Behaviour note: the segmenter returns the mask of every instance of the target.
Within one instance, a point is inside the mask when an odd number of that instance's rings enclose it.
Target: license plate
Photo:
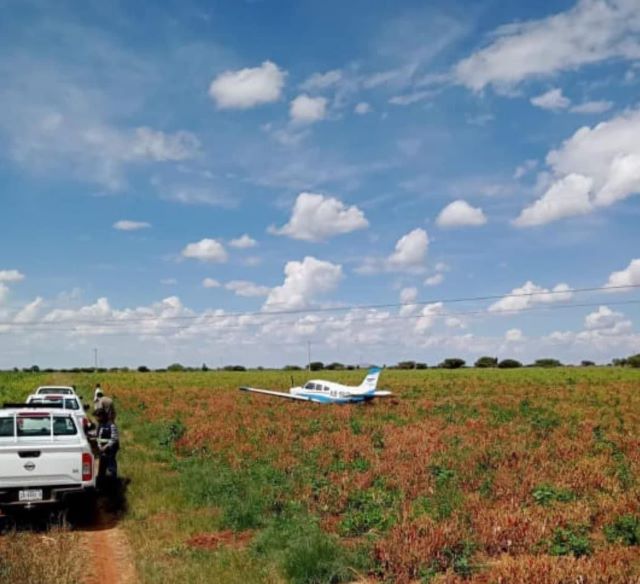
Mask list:
[[[29,490],[23,490],[19,491],[19,501],[24,502],[41,501],[43,498],[43,493],[42,489],[31,489]]]

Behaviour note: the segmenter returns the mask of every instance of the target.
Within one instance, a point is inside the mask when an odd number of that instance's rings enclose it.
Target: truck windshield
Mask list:
[[[45,416],[35,414],[31,415],[27,414],[20,414],[17,418],[17,437],[50,436],[51,430],[52,417],[47,415]],[[77,434],[77,429],[73,421],[70,416],[53,416],[53,436],[64,436]]]
[[[2,417],[0,420],[0,437],[13,437],[14,433],[14,428],[13,417]]]

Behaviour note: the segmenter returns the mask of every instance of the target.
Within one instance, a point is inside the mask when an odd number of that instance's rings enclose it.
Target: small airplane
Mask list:
[[[337,404],[356,403],[370,401],[376,398],[392,396],[391,391],[377,391],[376,388],[381,369],[373,366],[368,372],[363,382],[358,386],[349,386],[334,382],[323,380],[310,380],[303,386],[292,387],[288,393],[243,386],[238,389],[242,391],[263,394],[276,397],[320,403],[332,403]]]

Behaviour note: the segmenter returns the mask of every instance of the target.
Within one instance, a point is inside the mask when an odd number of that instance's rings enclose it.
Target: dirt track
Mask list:
[[[94,529],[84,531],[83,535],[86,539],[86,544],[91,558],[92,558],[85,584],[134,584],[138,581],[132,555],[126,535],[122,529],[115,525],[111,526],[105,523],[101,525],[100,521]]]

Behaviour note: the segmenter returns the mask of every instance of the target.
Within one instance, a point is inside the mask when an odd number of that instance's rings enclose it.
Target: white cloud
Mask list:
[[[286,73],[271,61],[264,61],[261,66],[233,71],[226,71],[217,76],[211,83],[208,94],[215,100],[218,109],[246,109],[276,101],[280,98],[285,81]]]
[[[567,217],[591,212],[592,206],[589,195],[593,182],[590,178],[577,174],[570,174],[554,183],[541,198],[522,211],[518,218],[514,221],[515,225],[522,227],[539,225]]]
[[[175,285],[178,283],[177,279],[173,278],[165,278],[160,281],[163,285],[167,285],[172,286],[170,285]]]
[[[512,328],[505,332],[505,341],[512,343],[519,342],[523,340],[524,336],[521,330],[516,328]]]
[[[182,251],[182,256],[186,258],[199,259],[197,260],[208,262],[217,262],[222,263],[227,261],[228,255],[224,247],[221,243],[213,239],[205,238],[197,242],[188,244]]]
[[[497,29],[488,45],[457,64],[453,70],[458,82],[475,91],[479,91],[490,85],[500,91],[509,91],[523,81],[530,78],[545,77],[611,59],[636,59],[640,54],[640,43],[638,39],[640,28],[640,14],[636,0],[579,0],[571,9],[542,19],[510,24]]]
[[[417,320],[415,326],[415,331],[418,333],[422,333],[432,328],[439,317],[440,319],[444,313],[442,302],[438,302],[429,304],[423,307]]]
[[[528,159],[516,168],[512,177],[517,180],[521,178],[527,174],[537,166],[538,161],[534,159]]]
[[[608,287],[639,286],[640,286],[640,259],[632,259],[626,269],[620,271],[616,271],[611,274],[606,285]]]
[[[394,252],[385,258],[375,257],[367,257],[360,266],[355,269],[356,272],[362,274],[374,274],[382,271],[399,272],[419,273],[423,272],[429,244],[429,238],[427,232],[421,228],[417,228],[401,237],[396,243]]]
[[[571,100],[564,96],[561,89],[557,88],[549,90],[545,93],[532,98],[530,101],[534,106],[544,109],[555,111],[568,108],[571,103]]]
[[[215,279],[208,277],[203,279],[202,284],[203,288],[219,288],[221,285],[219,281]]]
[[[342,266],[308,256],[302,261],[288,261],[284,269],[285,277],[283,284],[272,289],[264,305],[265,310],[301,309],[309,306],[314,299],[323,294],[333,291],[338,285],[343,276]]]
[[[487,221],[482,209],[473,207],[463,200],[456,200],[445,207],[438,216],[436,222],[441,227],[479,226],[484,225]]]
[[[401,290],[400,295],[400,302],[403,304],[409,304],[413,302],[417,299],[418,291],[416,287],[406,287]]]
[[[316,122],[325,118],[326,114],[327,99],[323,97],[311,97],[305,94],[301,94],[291,101],[290,108],[290,115],[291,119],[294,123],[307,124]]]
[[[35,321],[40,315],[41,311],[45,304],[43,297],[37,297],[37,298],[20,309],[13,318],[13,322],[18,324],[23,323],[27,323]]]
[[[536,305],[553,303],[566,301],[572,298],[573,294],[570,287],[566,284],[560,283],[550,290],[539,286],[528,280],[522,287],[513,289],[508,295],[492,304],[489,308],[489,312],[516,312],[530,308]]]
[[[9,270],[0,270],[0,282],[18,282],[24,280],[25,278],[24,274],[14,269]]]
[[[335,198],[318,194],[302,192],[298,195],[289,222],[280,228],[270,228],[271,233],[288,236],[295,239],[310,241],[321,241],[333,236],[347,233],[368,227],[368,223],[362,211],[356,206],[346,207],[344,203]]]
[[[367,102],[360,102],[355,105],[354,110],[355,113],[360,115],[364,115],[371,112],[373,110],[372,109],[371,105]]]
[[[393,269],[404,270],[412,270],[422,268],[428,251],[429,240],[427,232],[423,229],[417,228],[408,233],[400,238],[396,244],[394,252],[388,257],[387,262],[388,266]]]
[[[247,234],[243,234],[241,237],[233,239],[229,242],[229,246],[239,249],[246,249],[254,247],[257,245],[257,241],[252,238]]]
[[[236,295],[244,297],[252,297],[267,296],[271,291],[270,287],[258,285],[250,281],[238,280],[234,280],[225,284],[225,288],[234,292]]]
[[[558,149],[550,152],[545,159],[553,172],[552,183],[540,199],[522,211],[515,224],[521,226],[541,225],[568,216],[588,213],[600,207],[609,206],[640,191],[640,108],[625,113],[593,127],[582,127]]]
[[[324,90],[337,84],[344,78],[341,70],[337,69],[335,70],[331,70],[325,73],[315,73],[312,75],[300,85],[300,88],[305,91],[312,91]]]
[[[424,280],[424,285],[427,286],[436,286],[440,284],[444,281],[444,275],[441,273],[437,273],[433,275],[428,277]]]
[[[570,108],[571,113],[588,114],[594,114],[603,113],[611,109],[614,104],[610,101],[601,100],[597,101],[590,101],[579,104]]]
[[[149,228],[151,227],[151,224],[147,222],[127,220],[119,220],[113,224],[113,228],[117,230],[126,231],[134,231]]]
[[[632,327],[631,321],[627,320],[622,313],[616,311],[612,311],[608,306],[599,306],[597,310],[589,314],[585,318],[585,329],[592,331],[596,330],[602,332],[606,331],[610,334],[618,335],[630,331]]]
[[[200,142],[194,134],[184,131],[179,131],[173,134],[169,134],[146,127],[141,127],[136,129],[130,145],[131,155],[134,158],[147,159],[157,161],[180,161],[194,157],[200,148]]]

